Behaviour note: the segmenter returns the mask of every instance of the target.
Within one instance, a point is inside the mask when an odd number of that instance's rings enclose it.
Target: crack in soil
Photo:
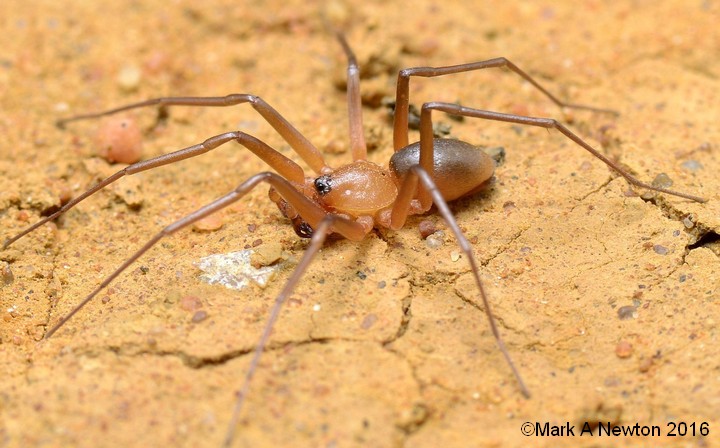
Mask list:
[[[222,365],[244,356],[252,356],[256,348],[231,351],[215,357],[203,357],[195,356],[181,350],[160,350],[148,349],[147,345],[134,343],[126,343],[119,345],[109,345],[104,347],[105,350],[118,356],[131,358],[143,356],[170,357],[176,357],[187,367],[195,370]],[[414,403],[410,415],[404,416],[399,416],[395,426],[407,437],[419,431],[431,418],[430,407],[421,399]],[[329,344],[335,342],[355,343],[360,344],[367,343],[367,341],[348,338],[332,337],[280,343],[270,343],[264,348],[264,353],[283,351],[290,347],[299,347],[320,344]],[[419,396],[422,396],[422,391],[426,386],[420,378],[418,372],[418,368],[401,352],[392,349],[389,345],[398,338],[394,338],[390,340],[379,342],[378,346],[388,353],[407,365]],[[73,349],[72,355],[94,357],[99,355],[99,347],[82,349]]]
[[[686,255],[691,251],[702,247],[710,249],[716,256],[720,257],[720,235],[714,230],[707,230],[699,236],[699,238],[693,243],[686,246],[687,250]]]
[[[181,350],[161,350],[149,348],[147,344],[128,342],[119,345],[93,346],[72,349],[72,356],[81,356],[96,357],[103,351],[107,351],[116,355],[130,358],[144,356],[169,357],[177,357],[186,367],[197,370],[207,367],[223,365],[238,358],[254,354],[256,348],[244,349],[229,351],[217,356],[196,356]],[[360,340],[335,337],[337,338],[321,338],[287,342],[271,342],[264,348],[263,353],[282,351],[290,347],[299,347],[314,344],[326,344],[334,341],[353,342],[364,342]]]
[[[511,245],[516,241],[527,231],[533,226],[527,224],[509,238],[503,245],[499,246],[495,253],[479,261],[480,266],[485,267],[490,264],[493,260],[508,250]]]
[[[577,203],[570,208],[568,214],[572,213],[577,208],[585,204],[585,200],[590,196],[598,193],[604,189],[617,178],[610,175],[607,180],[596,187],[596,188],[588,190],[586,194],[577,199]]]
[[[413,405],[413,412],[404,422],[400,422],[396,425],[403,433],[406,438],[419,431],[431,418],[431,407],[426,404],[425,400],[421,400]],[[411,362],[403,353],[395,350],[388,345],[393,341],[389,341],[381,344],[382,348],[387,352],[393,355],[408,366],[410,370],[411,376],[416,385],[419,397],[422,397],[422,393],[426,385],[420,378],[418,371],[418,367]]]
[[[696,215],[692,213],[685,212],[674,206],[661,196],[656,196],[649,198],[645,198],[641,196],[642,200],[653,205],[660,210],[663,215],[670,220],[680,222],[684,225],[686,232],[695,239],[688,246],[694,245],[705,236],[712,232],[715,233],[717,229],[713,229],[701,222],[695,221]]]

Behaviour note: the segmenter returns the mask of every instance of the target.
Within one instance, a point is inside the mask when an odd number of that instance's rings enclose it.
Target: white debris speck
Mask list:
[[[53,108],[55,112],[66,112],[69,110],[69,106],[67,103],[63,102],[58,102],[60,103],[56,103]]]
[[[320,311],[321,307],[321,305],[319,304],[314,304],[312,309],[314,310],[312,311],[318,312],[316,311]]]
[[[200,280],[210,284],[220,284],[230,289],[241,290],[248,286],[251,281],[264,288],[274,276],[276,271],[284,264],[280,263],[272,266],[264,266],[258,269],[254,268],[250,262],[252,250],[243,250],[224,254],[216,254],[201,258],[199,262],[194,263],[203,273],[199,275]]]
[[[117,81],[121,89],[130,92],[135,91],[138,87],[140,83],[142,77],[142,73],[141,69],[137,66],[133,65],[127,65],[121,69],[117,76]]]
[[[444,237],[445,239],[445,233],[441,230],[439,230],[426,237],[425,241],[427,246],[434,249],[442,246],[445,242]]]

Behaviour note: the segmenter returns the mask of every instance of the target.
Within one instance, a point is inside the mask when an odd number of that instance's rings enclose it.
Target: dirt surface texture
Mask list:
[[[282,311],[251,387],[236,430],[235,447],[292,447],[720,446],[720,194],[720,36],[717,31],[720,4],[709,1],[540,2],[386,1],[45,1],[0,1],[0,134],[0,238],[7,239],[125,165],[99,157],[113,123],[86,119],[58,128],[55,120],[155,97],[251,93],[265,99],[322,151],[330,167],[350,162],[345,86],[345,57],[329,26],[341,26],[361,65],[364,123],[372,161],[385,166],[393,151],[387,99],[393,100],[398,70],[404,67],[448,65],[506,56],[562,100],[616,110],[618,115],[560,108],[512,72],[498,69],[411,81],[411,104],[443,100],[486,110],[558,119],[602,153],[641,179],[709,199],[705,203],[639,190],[558,131],[436,114],[433,120],[449,128],[449,136],[482,146],[504,148],[505,158],[487,190],[450,205],[471,244],[503,338],[533,396],[524,398],[492,335],[469,266],[448,226],[436,212],[411,218],[400,231],[377,230],[360,242],[328,240]],[[220,446],[253,351],[274,300],[307,248],[261,186],[214,217],[163,239],[115,280],[50,339],[43,339],[49,329],[160,229],[227,192],[267,166],[244,148],[232,142],[202,156],[121,179],[0,252],[0,447]],[[211,136],[238,129],[255,136],[312,171],[251,106],[227,108],[150,108],[126,112],[119,127],[140,129],[130,141],[145,160],[195,144]],[[266,285],[234,290],[200,280],[199,259],[246,249],[261,252],[256,263],[280,267]]]

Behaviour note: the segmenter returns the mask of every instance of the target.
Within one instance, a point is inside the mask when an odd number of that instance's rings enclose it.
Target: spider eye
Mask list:
[[[297,219],[292,220],[294,229],[297,235],[302,238],[311,238],[313,234],[313,230],[311,226],[306,222],[300,218],[295,218]]]
[[[316,190],[321,197],[327,194],[332,190],[331,183],[331,179],[329,175],[323,175],[315,179],[314,184]]]

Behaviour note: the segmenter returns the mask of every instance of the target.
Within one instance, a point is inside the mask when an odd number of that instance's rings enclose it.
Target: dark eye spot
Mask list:
[[[313,234],[313,230],[310,226],[310,225],[304,222],[296,228],[296,233],[302,238],[311,238]]]
[[[331,179],[329,175],[323,175],[315,179],[314,184],[316,190],[321,197],[327,194],[332,190],[331,183]]]
[[[292,220],[294,230],[299,237],[304,238],[311,238],[313,234],[313,230],[311,226],[299,217]]]

